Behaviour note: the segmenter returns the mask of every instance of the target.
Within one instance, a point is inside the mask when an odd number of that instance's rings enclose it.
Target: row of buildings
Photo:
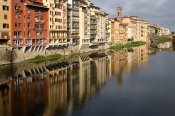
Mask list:
[[[122,7],[118,7],[116,13],[116,18],[115,18],[111,20],[112,26],[112,33],[111,35],[112,39],[112,43],[127,43],[129,41],[142,41],[149,42],[149,39],[154,36],[163,36],[170,35],[171,33],[169,28],[164,28],[154,24],[152,24],[147,21],[141,19],[137,16],[122,16]]]
[[[0,0],[0,11],[1,17],[0,15],[1,20],[0,25],[0,45],[5,45],[3,44],[9,45],[14,48],[23,48],[24,52],[27,48],[32,49],[44,49],[49,47],[56,48],[63,48],[70,45],[79,45],[79,49],[85,49],[100,44],[105,45],[108,41],[108,32],[110,32],[107,27],[108,16],[106,13],[102,12],[100,8],[92,4],[90,0]]]
[[[90,0],[0,0],[0,37],[0,45],[8,45],[14,48],[23,49],[24,53],[27,50],[31,51],[34,50],[43,50],[47,48],[54,48],[61,49],[68,46],[78,46],[79,50],[83,49],[87,49],[92,47],[105,46],[110,44],[108,43],[124,43],[130,40],[134,40],[147,41],[148,37],[148,33],[152,34],[153,33],[157,34],[157,26],[154,31],[154,26],[149,26],[148,22],[142,20],[135,16],[126,17],[122,17],[122,8],[120,7],[117,8],[117,17],[114,19],[109,19],[108,15],[104,12],[98,7],[93,4]],[[158,32],[160,36],[161,35],[168,34],[171,32],[167,29],[159,28]]]

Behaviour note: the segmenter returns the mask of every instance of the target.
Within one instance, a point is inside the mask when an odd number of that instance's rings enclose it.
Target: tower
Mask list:
[[[121,18],[122,16],[122,7],[117,7],[117,13],[116,11],[117,15],[116,14],[117,18]]]

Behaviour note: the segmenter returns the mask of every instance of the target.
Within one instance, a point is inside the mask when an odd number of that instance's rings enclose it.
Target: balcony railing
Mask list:
[[[92,15],[91,17],[90,15],[90,19],[98,20],[97,19],[97,17]]]
[[[90,34],[97,34],[97,32],[95,31],[90,31]]]
[[[79,14],[80,13],[72,13],[72,16],[77,16],[78,18]]]
[[[79,22],[79,19],[72,19],[73,22]]]
[[[37,35],[37,38],[42,39],[44,39],[44,36],[42,35]]]
[[[15,34],[14,39],[22,39],[22,36],[18,35],[16,35]]]
[[[90,24],[92,25],[96,25],[98,23],[95,21],[91,21]]]
[[[91,26],[91,28],[90,26],[91,30],[96,30],[97,28],[97,26]]]
[[[41,23],[44,23],[46,21],[44,20],[40,20]]]
[[[39,19],[35,19],[35,22],[40,22],[40,20]]]

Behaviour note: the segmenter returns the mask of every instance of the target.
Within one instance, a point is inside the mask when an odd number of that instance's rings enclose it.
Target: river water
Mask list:
[[[0,92],[0,116],[175,116],[175,109],[174,111],[175,104],[175,53],[172,47],[165,47],[165,44],[162,49],[151,49],[146,46],[137,47],[132,49],[116,51],[117,52],[109,51],[103,51],[90,54],[83,54],[69,59],[62,62],[35,64],[25,64],[22,66],[0,67],[0,82],[8,82],[8,87],[1,87]]]

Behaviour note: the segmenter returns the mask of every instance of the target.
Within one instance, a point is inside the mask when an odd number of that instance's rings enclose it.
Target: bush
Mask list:
[[[168,42],[172,41],[172,39],[164,37],[159,37],[161,38],[156,38],[152,39],[152,43],[157,44],[161,43]]]
[[[139,46],[147,44],[145,43],[147,42],[140,41],[137,41],[133,42],[125,44],[117,44],[113,46],[110,47],[110,49],[120,50],[121,49],[126,48],[130,48]]]
[[[59,54],[52,54],[54,55],[49,55],[45,57],[46,56],[40,55],[38,55],[33,58],[28,60],[30,63],[38,63],[43,62],[49,60],[55,60],[61,58],[61,55]]]

